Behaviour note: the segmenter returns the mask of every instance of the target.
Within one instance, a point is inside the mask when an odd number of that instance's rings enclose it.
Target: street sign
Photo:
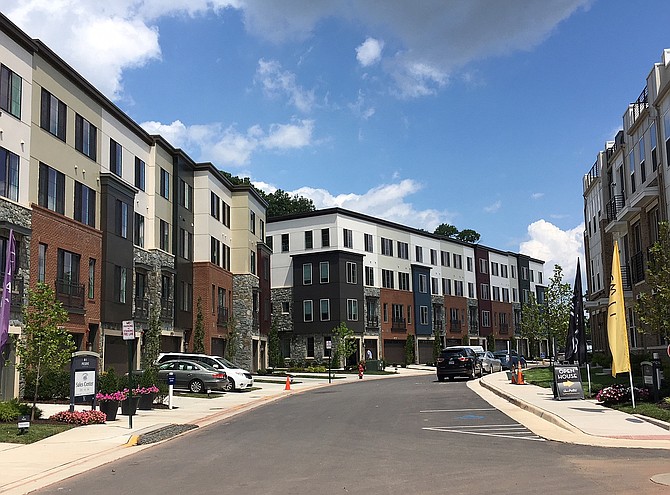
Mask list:
[[[331,350],[332,348],[332,342],[331,340],[327,340],[326,339],[325,344],[327,350]],[[670,353],[670,345],[669,347],[669,355]]]
[[[554,376],[555,396],[558,400],[577,399],[584,399],[584,394],[582,386],[580,368],[576,365],[554,365]]]
[[[134,320],[124,320],[122,324],[123,332],[123,340],[134,340],[135,338]]]

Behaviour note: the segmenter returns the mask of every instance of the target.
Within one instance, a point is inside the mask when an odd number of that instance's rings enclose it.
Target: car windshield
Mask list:
[[[448,350],[444,350],[442,353],[443,357],[449,357],[462,356],[466,353],[463,349],[450,349]]]
[[[216,360],[223,364],[225,366],[229,368],[239,368],[238,366],[226,359],[222,357],[216,356],[215,355]]]
[[[485,352],[477,352],[477,356],[479,357],[483,357],[485,356]]]

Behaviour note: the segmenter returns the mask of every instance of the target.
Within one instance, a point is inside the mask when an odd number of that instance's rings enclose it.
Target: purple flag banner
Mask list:
[[[9,237],[7,245],[4,278],[2,292],[2,298],[0,302],[0,352],[8,341],[9,335],[10,309],[11,301],[11,285],[15,268],[15,244],[13,230],[10,229]]]

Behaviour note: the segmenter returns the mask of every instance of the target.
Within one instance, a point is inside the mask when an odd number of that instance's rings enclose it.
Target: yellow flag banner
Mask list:
[[[611,278],[609,298],[607,328],[609,344],[612,355],[612,376],[616,377],[617,373],[630,372],[630,362],[625,310],[622,278],[618,245],[615,240],[611,274]]]

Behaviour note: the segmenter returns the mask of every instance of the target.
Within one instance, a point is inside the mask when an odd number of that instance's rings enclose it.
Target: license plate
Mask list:
[[[450,359],[449,362],[449,364],[454,364],[454,360],[452,359]]]

